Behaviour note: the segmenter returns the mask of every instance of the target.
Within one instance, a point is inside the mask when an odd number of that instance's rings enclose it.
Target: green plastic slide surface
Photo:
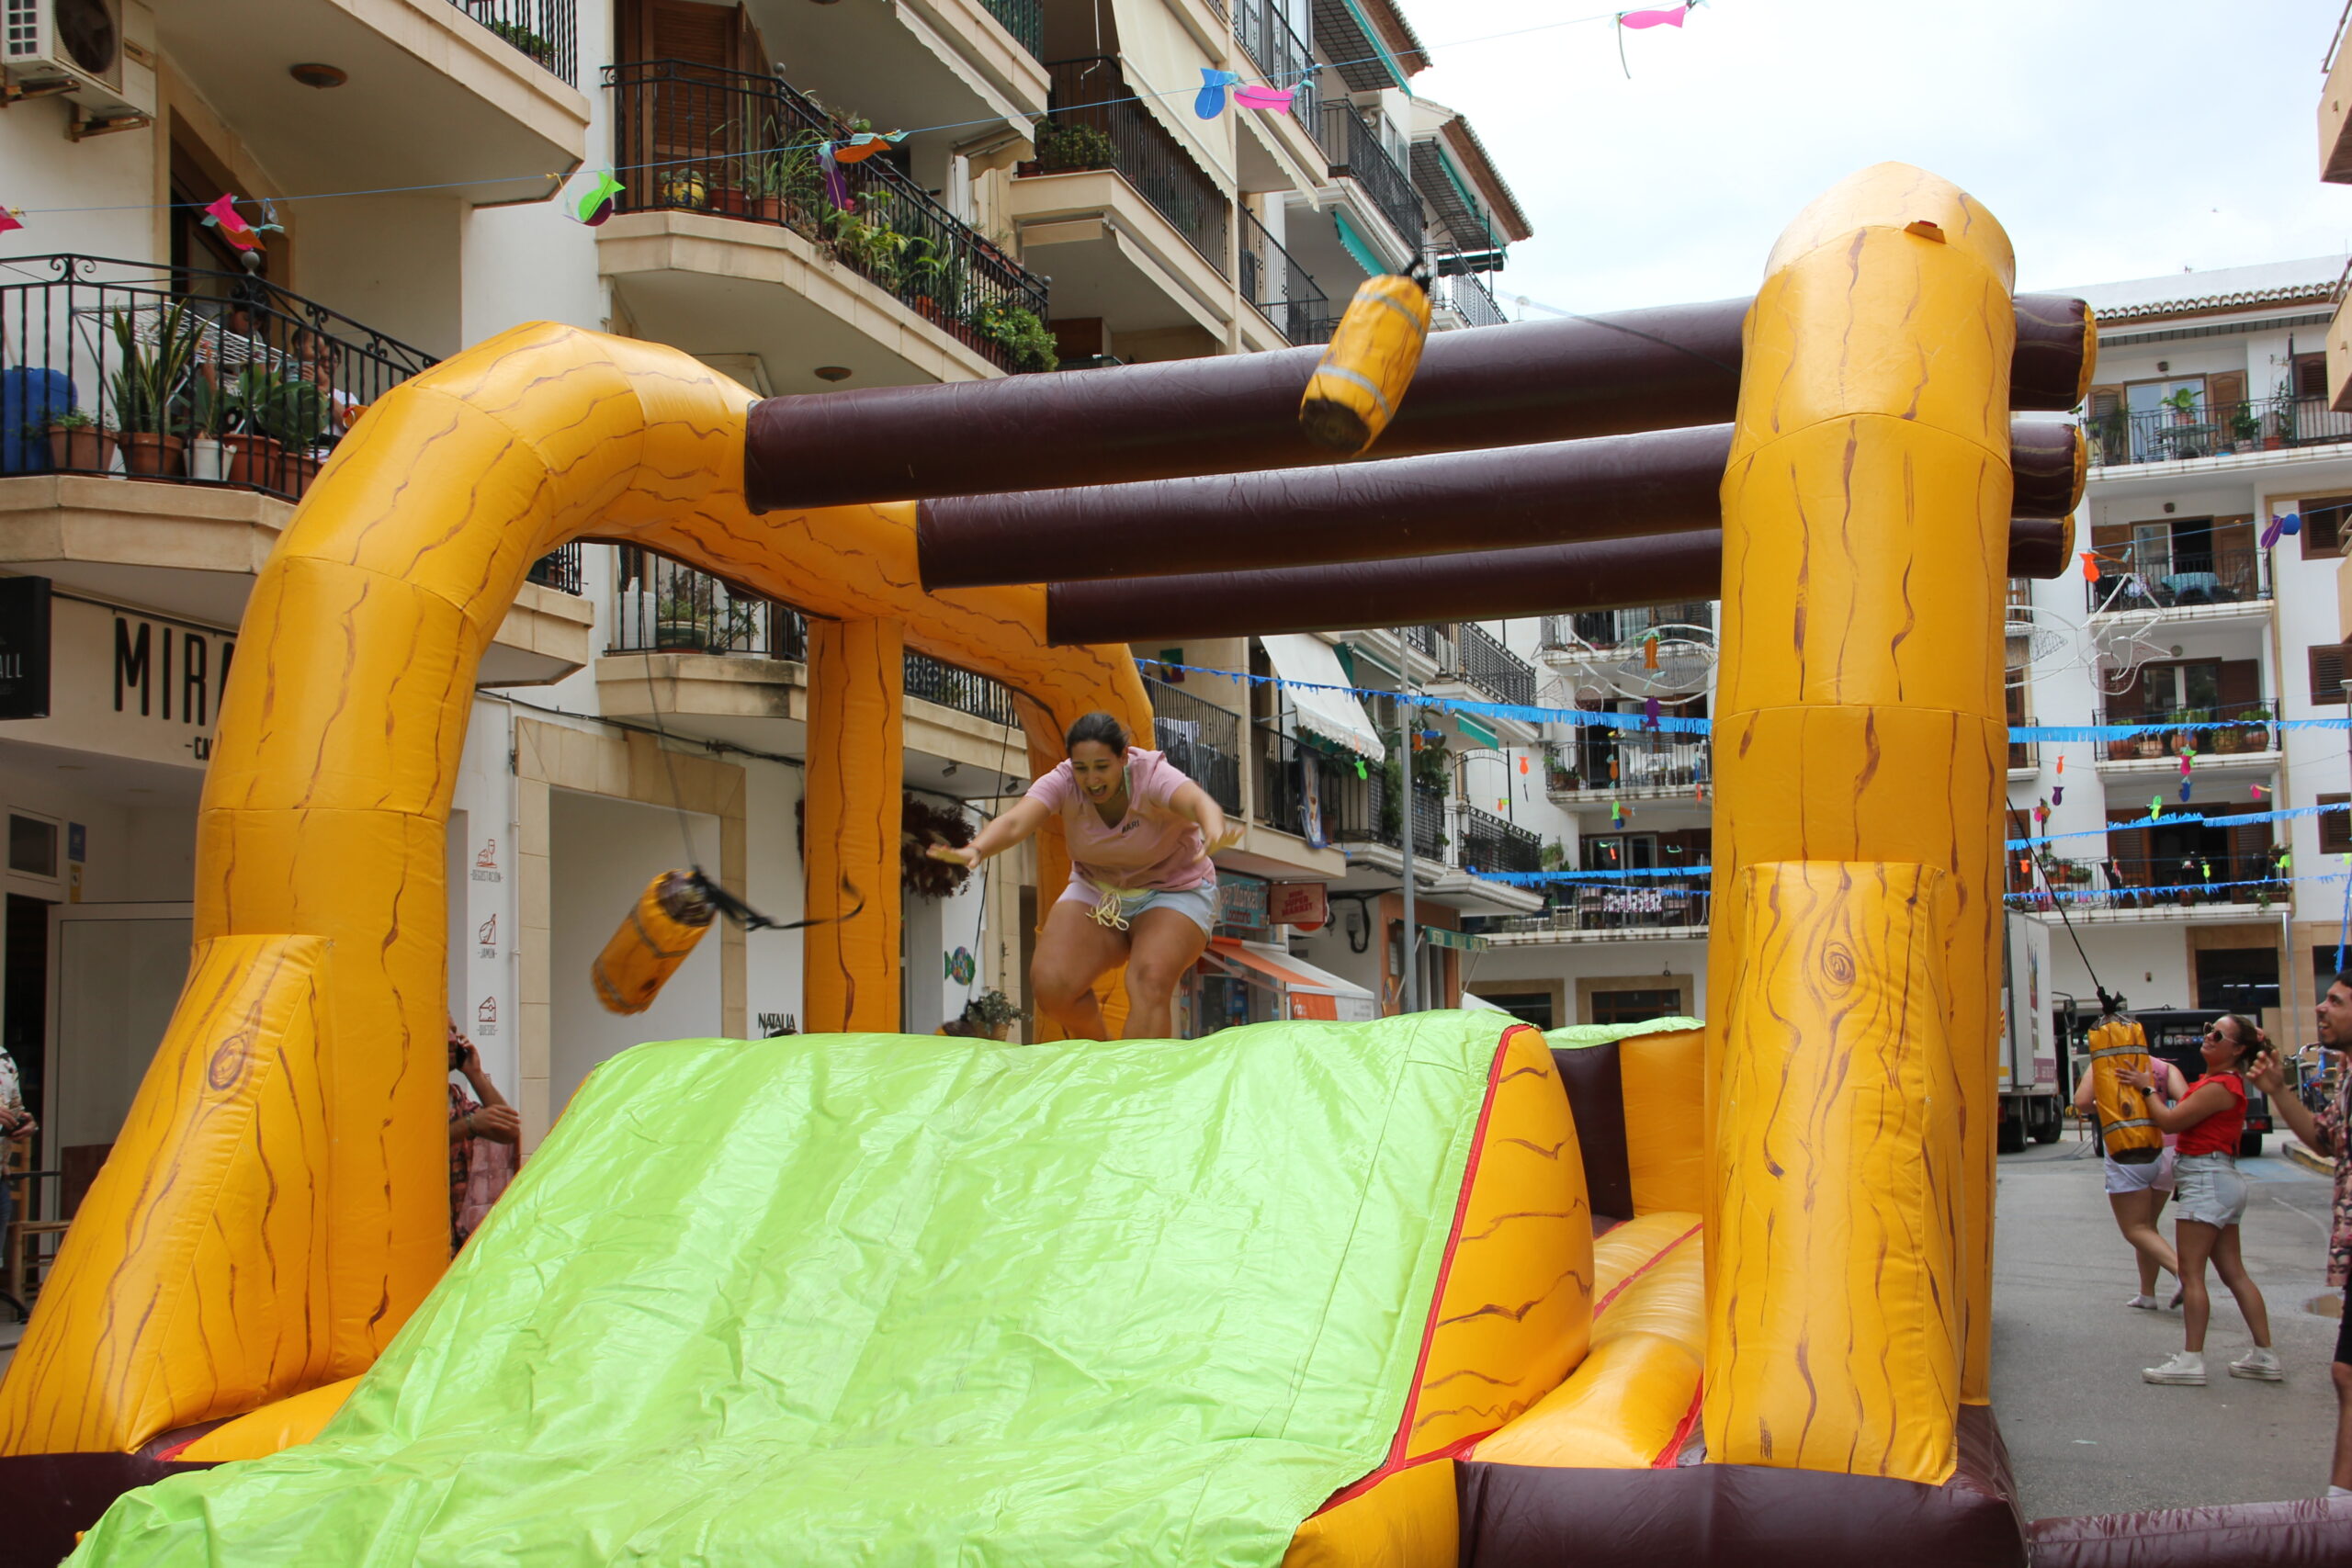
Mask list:
[[[1269,1023],[1195,1042],[1007,1048],[932,1037],[855,1036],[642,1045],[598,1069],[465,1254],[317,1442],[268,1459],[180,1476],[121,1498],[70,1561],[74,1567],[692,1564],[695,1566],[1277,1564],[1301,1519],[1382,1459],[1404,1404],[1494,1052],[1510,1021],[1445,1013],[1363,1024]]]

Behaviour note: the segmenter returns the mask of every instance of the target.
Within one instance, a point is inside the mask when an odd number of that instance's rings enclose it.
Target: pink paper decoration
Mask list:
[[[6,232],[24,228],[17,209],[4,208],[0,208],[0,232]]]
[[[1645,29],[1662,25],[1681,28],[1688,15],[1688,6],[1668,9],[1633,11],[1621,14],[1618,19],[1623,27],[1633,29]]]
[[[1232,101],[1239,107],[1278,112],[1287,112],[1291,109],[1295,89],[1277,89],[1257,85],[1235,87],[1231,94]]]

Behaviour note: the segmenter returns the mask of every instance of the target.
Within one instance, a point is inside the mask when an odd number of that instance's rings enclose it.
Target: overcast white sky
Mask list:
[[[1585,0],[1402,0],[1433,62],[1413,89],[1465,113],[1527,211],[1536,237],[1514,248],[1495,288],[1581,312],[1749,294],[1774,237],[1811,197],[1855,169],[1886,159],[1907,161],[1948,176],[1989,205],[2016,242],[2021,289],[2083,285],[2343,252],[2352,246],[2352,188],[2318,183],[2315,121],[2322,56],[2343,5],[2331,0],[1706,0],[1684,27],[1625,34],[1631,81],[1621,71],[1612,27],[1600,21],[1472,41],[1597,10]]]

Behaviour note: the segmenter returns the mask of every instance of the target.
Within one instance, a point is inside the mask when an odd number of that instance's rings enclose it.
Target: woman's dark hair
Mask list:
[[[2238,1048],[2237,1063],[2241,1065],[2267,1043],[2259,1025],[2250,1019],[2242,1015],[2228,1014],[2215,1021],[2214,1028],[2219,1029],[2224,1024],[2235,1024],[2235,1030],[2224,1032],[2224,1038]]]
[[[1077,744],[1091,741],[1103,745],[1116,756],[1123,756],[1127,747],[1127,738],[1124,728],[1116,718],[1106,712],[1095,711],[1082,716],[1070,726],[1066,736],[1066,755],[1073,752]]]

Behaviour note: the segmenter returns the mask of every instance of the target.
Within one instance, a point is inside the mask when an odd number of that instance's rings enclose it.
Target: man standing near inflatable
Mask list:
[[[2338,1084],[2332,1100],[2316,1114],[2303,1104],[2288,1083],[2283,1066],[2273,1052],[2265,1051],[2248,1074],[2252,1083],[2267,1094],[2278,1115],[2308,1147],[2335,1159],[2333,1217],[2327,1275],[2328,1284],[2346,1290],[2346,1308],[2340,1324],[2332,1372],[2339,1407],[2329,1496],[2352,1496],[2352,1138],[2346,1138],[2352,1124],[2352,970],[2335,976],[2316,1010],[2318,1038],[2323,1048],[2338,1054]]]

